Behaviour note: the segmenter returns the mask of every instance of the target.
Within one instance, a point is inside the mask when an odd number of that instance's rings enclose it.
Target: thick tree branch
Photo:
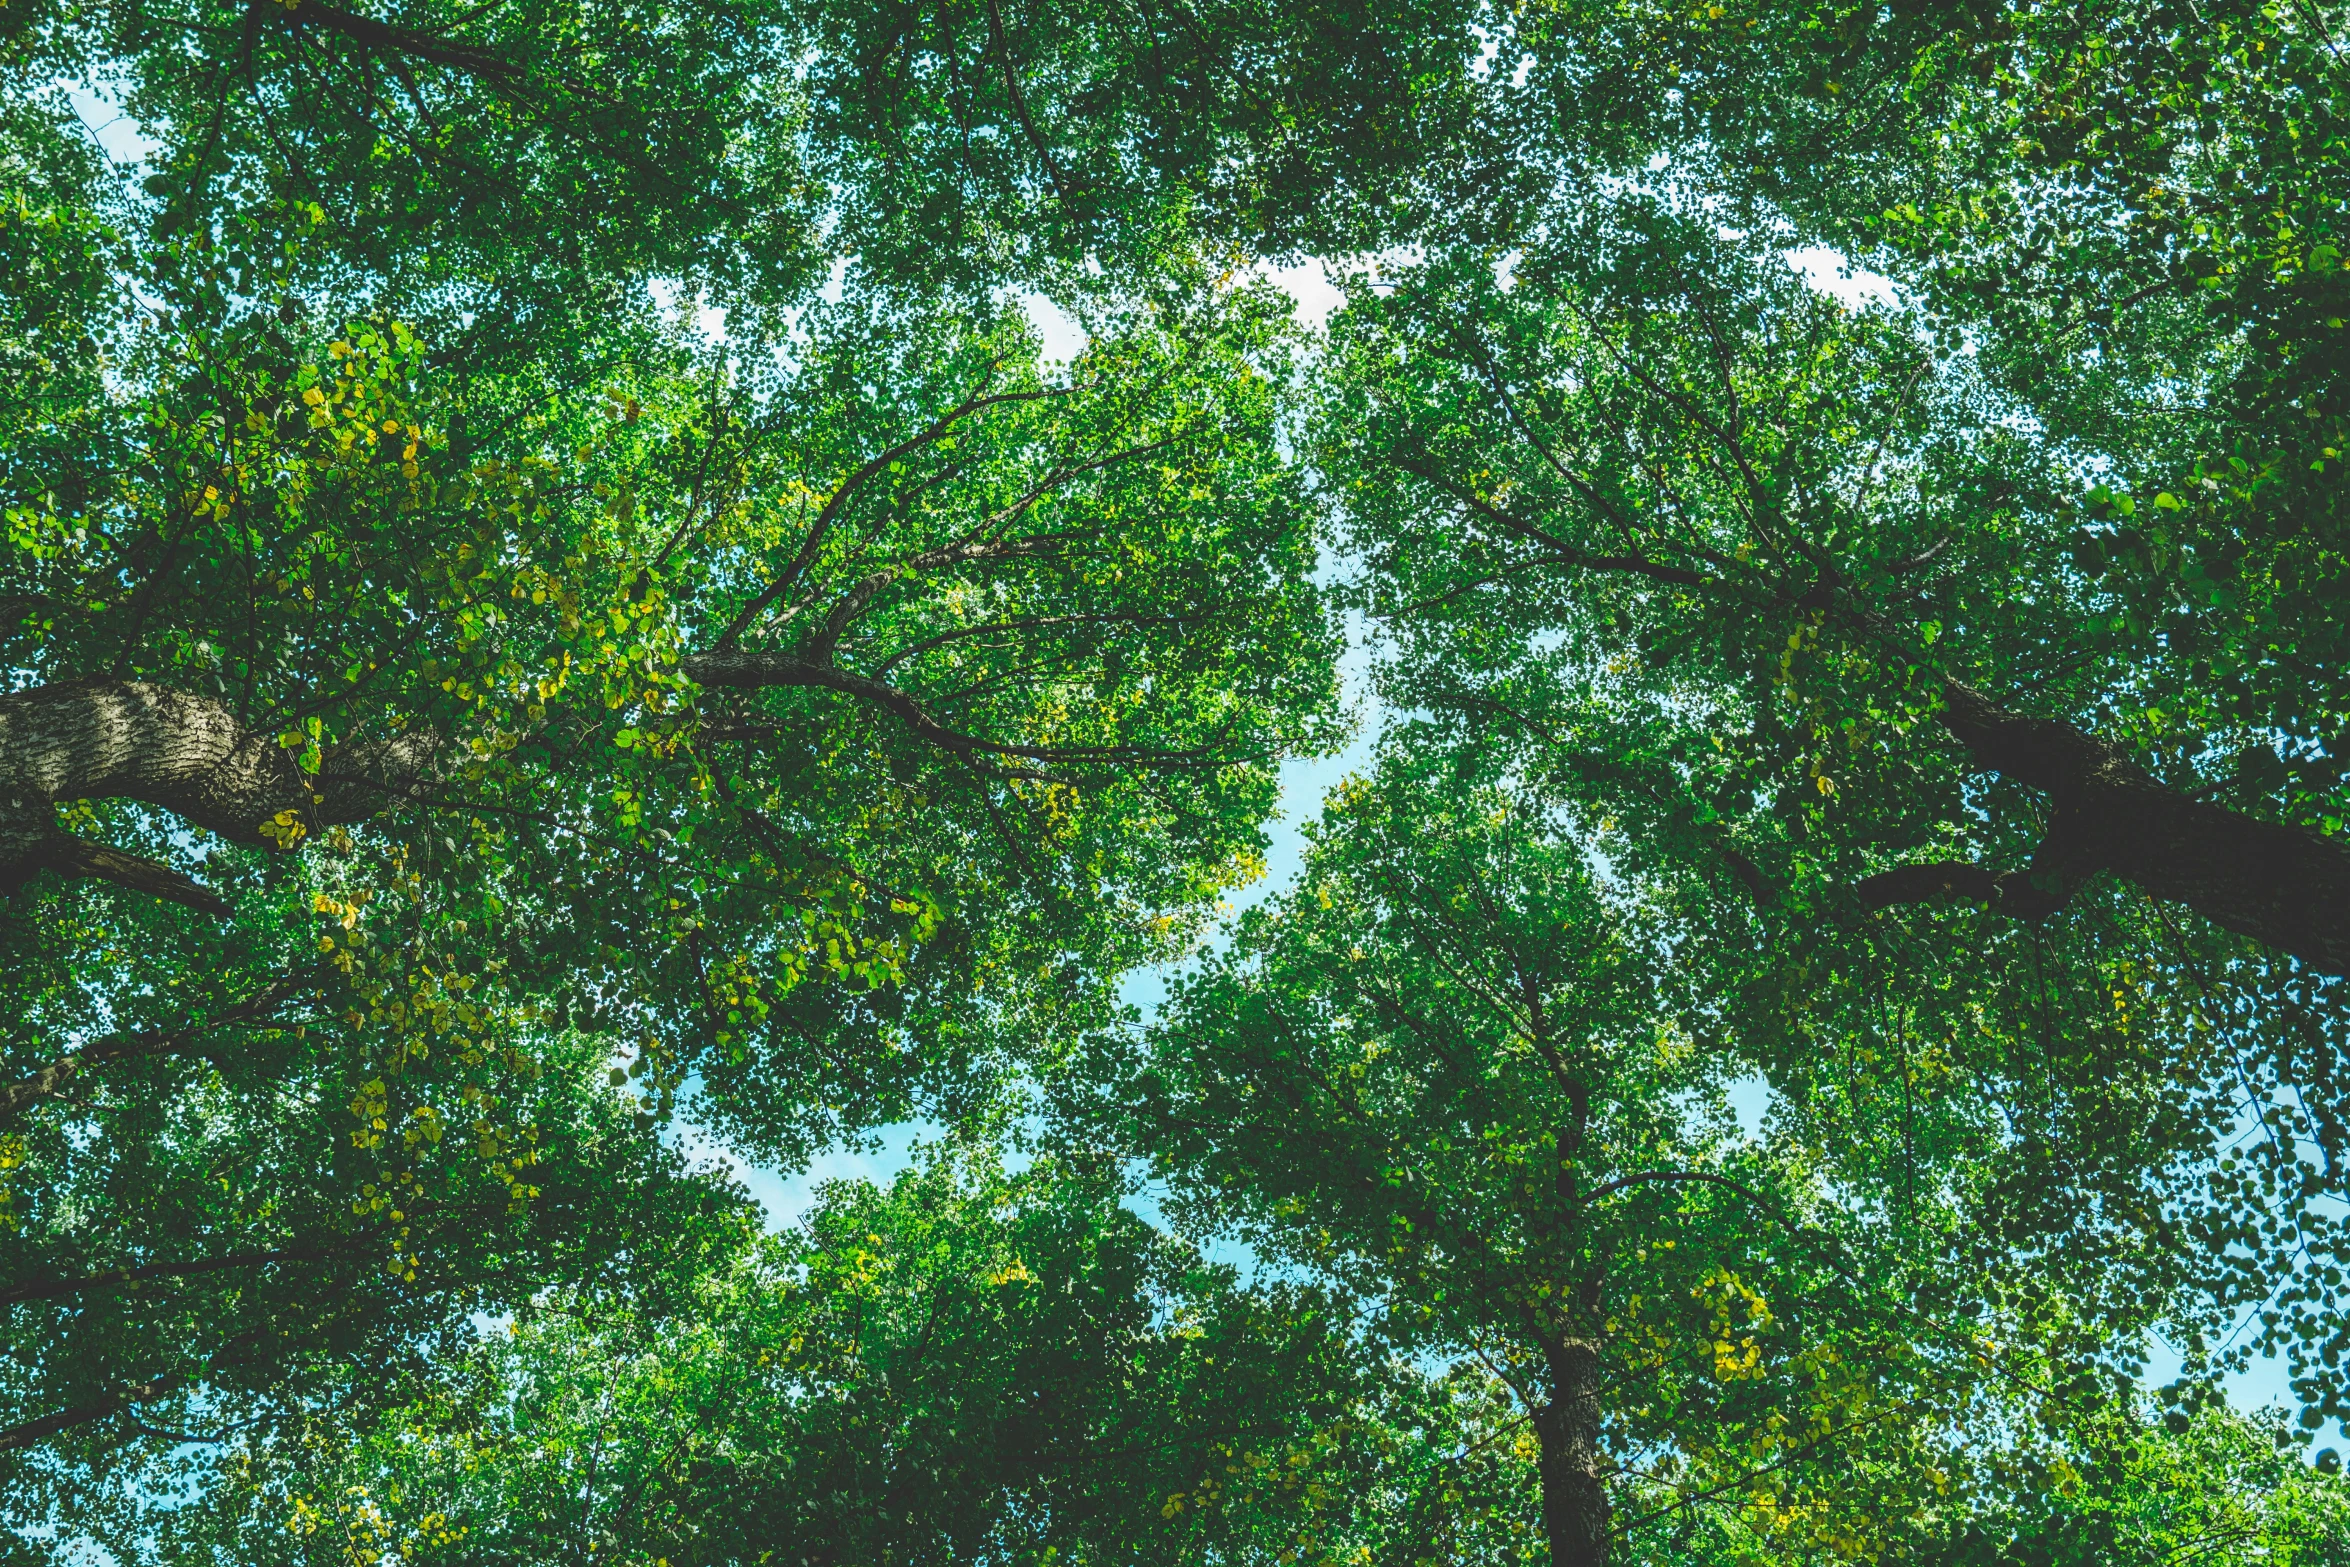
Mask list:
[[[211,912],[226,912],[217,895],[156,862],[66,836],[56,824],[55,806],[75,800],[130,799],[153,805],[234,842],[253,845],[286,842],[290,831],[364,819],[413,789],[437,750],[438,736],[419,729],[389,740],[329,747],[316,777],[307,776],[274,736],[247,727],[227,703],[142,682],[100,677],[63,682],[0,695],[0,892],[11,891],[39,869],[104,879]]]
[[[894,713],[924,738],[956,752],[997,748],[942,725],[914,697],[888,684],[844,670],[786,654],[724,652],[689,656],[681,661],[681,671],[698,684],[714,688],[753,689],[795,687],[828,689],[854,696]]]
[[[2014,713],[1962,682],[1945,680],[1943,723],[1978,767],[2048,793],[2051,807],[2047,835],[2029,873],[1995,874],[1973,866],[1907,866],[1869,878],[1858,888],[1864,902],[1879,908],[1950,893],[1988,899],[2004,912],[2035,918],[2061,906],[2070,888],[2098,870],[2108,871],[2162,900],[2183,903],[2215,924],[2293,955],[2320,973],[2350,973],[2350,848],[2310,829],[2234,813],[2161,783],[2122,750],[2068,724]]]
[[[231,910],[221,895],[159,862],[96,843],[56,834],[41,844],[28,869],[50,869],[66,879],[99,879],[217,916],[226,916]]]
[[[1862,879],[1854,888],[1863,906],[1873,912],[1896,906],[1952,899],[1984,902],[2003,915],[2029,920],[2040,919],[2064,906],[2080,876],[2067,876],[2040,863],[2052,857],[2044,852],[2030,872],[1996,872],[1968,861],[1930,862],[1906,865]]]
[[[1889,907],[1952,898],[1996,903],[1999,891],[2000,874],[1970,862],[1949,861],[1911,864],[1864,878],[1855,889],[1864,906],[1874,912]]]
[[[128,1407],[163,1399],[186,1385],[189,1379],[185,1374],[172,1374],[135,1384],[130,1384],[97,1399],[0,1431],[0,1451],[18,1450],[32,1446],[71,1429],[95,1422]]]

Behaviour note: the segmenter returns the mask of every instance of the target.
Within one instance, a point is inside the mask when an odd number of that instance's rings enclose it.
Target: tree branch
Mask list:
[[[1058,198],[1065,207],[1073,197],[1069,182],[1041,136],[1030,114],[1010,51],[997,0],[986,0],[986,8],[994,44],[1002,64],[1004,80],[1016,115],[1033,149],[1037,154]]]
[[[137,1384],[131,1384],[98,1399],[0,1431],[0,1452],[28,1448],[66,1431],[104,1418],[125,1408],[166,1398],[186,1385],[190,1378],[177,1372]]]
[[[2059,841],[2052,838],[2044,843],[2030,871],[1995,872],[1971,862],[1950,861],[1909,864],[1864,878],[1854,888],[1863,906],[1873,912],[1892,907],[1954,898],[1983,902],[2003,915],[2028,921],[2041,919],[2065,906],[2082,875],[2067,875],[2062,862],[2067,858]]]
[[[1998,902],[2000,874],[1970,862],[1951,861],[1910,864],[1863,878],[1854,888],[1862,904],[1872,912],[1901,905],[1953,898],[1992,903]]]
[[[1216,745],[1207,745],[1184,751],[1165,751],[1142,747],[1064,747],[1021,745],[985,739],[944,725],[916,697],[884,682],[827,664],[818,664],[790,654],[728,652],[690,655],[681,661],[681,671],[701,686],[751,690],[775,687],[819,688],[849,695],[897,715],[920,737],[957,754],[983,753],[1051,763],[1136,763],[1162,767],[1221,766]]]
[[[842,506],[866,483],[894,461],[939,439],[958,421],[975,412],[1000,403],[1032,401],[1067,394],[1075,388],[1049,388],[1031,391],[1001,393],[974,397],[956,406],[917,434],[882,451],[850,474],[824,503],[794,559],[776,579],[750,601],[715,641],[718,652],[730,651],[746,629],[797,581],[812,563]]]
[[[322,971],[282,977],[252,996],[203,1021],[171,1029],[110,1036],[57,1059],[26,1078],[0,1086],[0,1115],[10,1114],[61,1091],[83,1070],[104,1062],[133,1056],[177,1053],[211,1030],[260,1017],[317,980]],[[0,1292],[0,1305],[12,1297]]]
[[[48,869],[67,879],[100,879],[223,918],[231,912],[228,903],[216,892],[156,861],[107,846],[57,833],[25,860],[17,879],[35,869]]]
[[[1438,489],[1509,534],[1534,543],[1553,552],[1561,563],[1588,570],[1631,573],[1682,586],[1707,586],[1715,580],[1695,571],[1658,563],[1640,555],[1601,555],[1587,552],[1506,511],[1471,490],[1456,485],[1425,464],[1399,457],[1395,464]]]
[[[523,77],[520,68],[496,53],[478,47],[453,42],[416,30],[387,24],[326,5],[320,0],[249,0],[253,15],[280,17],[290,28],[308,27],[334,33],[371,50],[395,56],[410,56],[504,85],[514,84]]]
[[[94,676],[0,695],[0,892],[11,891],[39,869],[102,879],[217,914],[228,911],[216,894],[153,860],[67,837],[56,825],[55,806],[74,800],[128,799],[150,804],[234,842],[257,846],[286,841],[281,822],[309,828],[364,819],[414,789],[440,746],[437,733],[419,728],[389,739],[328,747],[316,776],[307,776],[274,736],[245,725],[226,702],[136,681]]]
[[[2061,906],[2066,889],[2098,870],[2107,870],[2163,900],[2185,903],[2216,925],[2289,953],[2319,973],[2350,973],[2350,847],[2303,826],[2265,821],[2223,809],[2158,781],[2127,752],[2065,723],[2014,713],[1956,679],[1945,679],[1943,724],[1966,748],[1975,765],[2048,793],[2051,804],[2048,832],[2027,878],[2012,873],[1997,880],[2003,909],[2028,916]]]

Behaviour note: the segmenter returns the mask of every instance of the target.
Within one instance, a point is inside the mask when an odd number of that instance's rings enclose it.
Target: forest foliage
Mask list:
[[[1609,0],[1153,5],[616,0],[9,0],[0,28],[0,1521],[5,1561],[505,1563],[2344,1562],[2350,1502],[2320,1430],[2350,1415],[2350,758],[2349,17],[2304,0]],[[704,1148],[784,1171],[913,1120],[926,1139],[893,1181],[833,1184],[777,1227]],[[2222,1384],[2262,1356],[2286,1364],[2296,1409],[2235,1412]],[[1283,798],[1284,767],[1361,744],[1327,800]],[[1321,265],[1340,302],[1310,319],[1271,277]],[[1263,886],[1280,812],[1304,825],[1298,873]],[[149,149],[117,164],[89,129],[113,104]],[[1082,331],[1048,352],[1039,302]]]

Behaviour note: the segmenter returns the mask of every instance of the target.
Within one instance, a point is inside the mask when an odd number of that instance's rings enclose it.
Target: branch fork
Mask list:
[[[438,735],[419,728],[388,740],[328,747],[314,777],[271,734],[250,728],[222,701],[137,681],[100,677],[66,681],[0,695],[0,893],[12,892],[38,871],[104,880],[217,915],[229,910],[217,892],[154,860],[72,836],[57,825],[57,806],[76,800],[130,799],[149,804],[236,843],[287,847],[303,830],[364,819],[414,790],[438,748]]]

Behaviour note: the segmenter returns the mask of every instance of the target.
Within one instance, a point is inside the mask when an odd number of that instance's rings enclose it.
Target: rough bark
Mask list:
[[[387,740],[327,748],[316,777],[306,775],[273,735],[244,726],[225,702],[136,681],[93,677],[0,695],[0,892],[10,891],[40,869],[103,879],[213,912],[226,912],[218,895],[162,864],[65,834],[57,824],[55,807],[75,800],[139,800],[239,844],[289,842],[288,823],[307,831],[365,819],[411,788],[429,765],[438,738],[421,729]]]
[[[1605,1567],[1610,1548],[1611,1518],[1605,1487],[1605,1467],[1599,1443],[1600,1417],[1597,1344],[1587,1339],[1564,1339],[1544,1345],[1551,1381],[1550,1401],[1533,1415],[1539,1443],[1538,1467],[1544,1524],[1553,1567]]]
[[[2319,973],[2350,973],[2350,847],[2304,827],[2265,821],[2221,808],[2162,784],[2125,752],[2068,724],[2016,714],[1957,681],[1946,681],[1944,723],[1978,766],[2049,794],[2048,830],[2029,870],[2000,873],[1962,863],[1905,866],[1867,879],[1857,888],[1864,903],[1879,908],[1943,896],[1981,898],[2018,917],[2035,918],[2061,907],[2074,888],[2099,870],[2109,872],[2160,899],[2185,904],[2215,924],[2293,955]]]

